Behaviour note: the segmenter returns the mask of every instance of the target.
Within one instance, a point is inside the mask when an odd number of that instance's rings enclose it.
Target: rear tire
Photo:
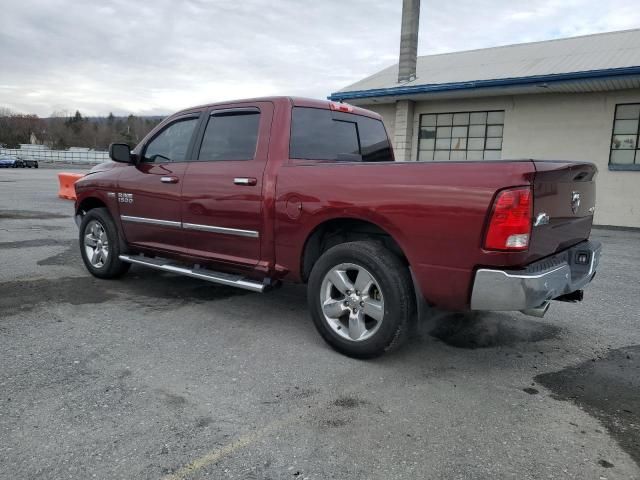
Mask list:
[[[81,255],[87,269],[91,274],[99,278],[108,279],[120,277],[129,270],[131,264],[120,261],[121,247],[116,226],[107,208],[96,208],[88,211],[82,220],[79,231],[79,239]]]
[[[315,264],[310,275],[308,287],[308,302],[313,321],[320,334],[331,347],[348,356],[358,358],[372,358],[399,347],[406,339],[415,315],[415,295],[409,270],[399,257],[377,242],[369,241],[357,241],[337,245],[326,251]]]

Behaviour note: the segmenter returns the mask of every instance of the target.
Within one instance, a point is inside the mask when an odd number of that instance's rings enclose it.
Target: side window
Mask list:
[[[209,119],[202,142],[198,158],[201,161],[216,161],[249,160],[254,158],[257,144],[260,115],[258,111],[244,111],[219,114],[213,114]]]
[[[381,121],[364,116],[339,112],[334,112],[330,110],[304,107],[293,107],[290,146],[290,158],[313,160],[344,161],[392,161],[392,155],[386,132]]]
[[[144,155],[144,162],[150,162],[162,163],[171,162],[177,162],[186,160],[187,151],[198,120],[197,118],[190,118],[183,120],[179,120],[171,124],[147,144]]]

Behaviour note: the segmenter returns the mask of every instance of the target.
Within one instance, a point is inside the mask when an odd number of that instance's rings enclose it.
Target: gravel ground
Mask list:
[[[307,311],[303,287],[291,285],[264,296],[134,267],[121,281],[99,281],[90,277],[80,262],[71,202],[57,199],[56,169],[0,170],[0,479],[92,478],[365,479],[441,478],[446,479],[640,479],[640,260],[637,254],[640,232],[597,229],[592,236],[606,245],[600,269],[582,304],[555,303],[543,320],[518,314],[434,315],[402,351],[371,361],[351,360],[330,350],[315,331]]]

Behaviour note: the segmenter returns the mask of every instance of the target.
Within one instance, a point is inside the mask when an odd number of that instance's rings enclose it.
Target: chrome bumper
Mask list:
[[[540,307],[548,301],[580,289],[590,282],[594,276],[599,263],[601,252],[601,243],[593,241],[585,241],[555,255],[533,263],[521,270],[498,270],[481,268],[476,273],[473,285],[470,305],[472,310],[515,311]]]

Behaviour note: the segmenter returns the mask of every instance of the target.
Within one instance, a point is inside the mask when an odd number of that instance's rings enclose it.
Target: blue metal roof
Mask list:
[[[589,71],[557,74],[539,75],[527,77],[481,80],[466,82],[456,82],[440,84],[413,85],[367,90],[336,92],[330,95],[328,99],[334,101],[363,98],[391,96],[411,95],[435,92],[466,90],[485,88],[515,86],[523,86],[535,84],[550,84],[556,82],[563,82],[575,80],[611,78],[630,75],[640,75],[640,66],[635,67],[628,67]]]
[[[621,79],[626,76],[636,76],[640,74],[640,29],[635,29],[569,38],[417,57],[416,79],[399,85],[397,78],[398,65],[393,65],[330,95],[330,100],[339,100],[424,94],[443,92],[459,92],[483,89],[514,87],[534,87],[538,84],[559,87],[561,81],[567,83],[583,81],[602,82],[606,79]]]

